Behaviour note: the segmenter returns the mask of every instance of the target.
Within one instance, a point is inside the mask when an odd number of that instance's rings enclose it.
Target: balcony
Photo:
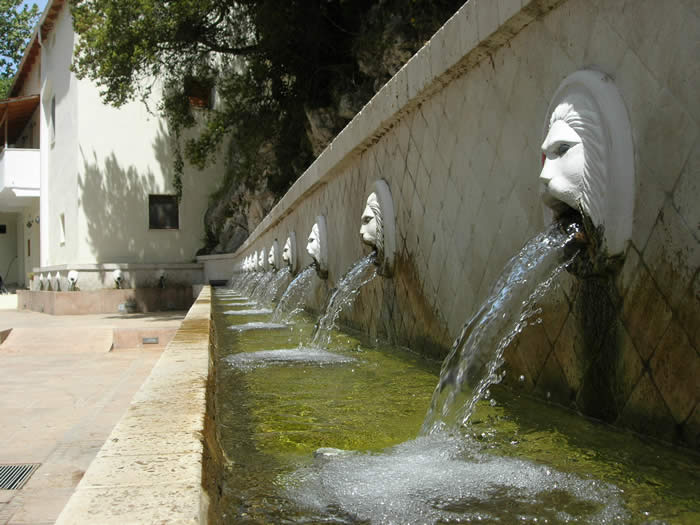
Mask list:
[[[0,194],[5,194],[8,190],[12,192],[18,197],[38,197],[40,186],[40,149],[20,149],[8,148],[0,152]]]
[[[10,99],[0,100],[0,211],[9,212],[18,210],[29,204],[28,199],[40,197],[40,150],[29,147],[12,147],[15,143],[26,146],[33,146],[22,135],[34,115],[39,103],[39,95],[34,95]]]

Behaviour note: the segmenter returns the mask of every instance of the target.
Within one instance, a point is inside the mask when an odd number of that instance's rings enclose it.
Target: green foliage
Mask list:
[[[8,98],[9,93],[12,83],[12,77],[0,77],[0,99]]]
[[[34,4],[22,6],[22,0],[0,0],[0,98],[6,98],[20,60],[39,15],[38,7]]]

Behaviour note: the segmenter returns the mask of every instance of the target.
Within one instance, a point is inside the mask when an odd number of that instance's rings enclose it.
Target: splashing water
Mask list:
[[[238,289],[248,276],[248,273],[236,273],[227,281],[227,289]]]
[[[250,297],[250,293],[259,282],[262,277],[262,274],[258,272],[249,272],[245,278],[241,282],[238,289],[242,296]]]
[[[318,321],[311,343],[312,348],[327,348],[330,342],[331,333],[342,310],[353,303],[360,289],[376,277],[377,269],[374,263],[376,254],[374,252],[357,261],[340,281],[336,289],[332,294],[325,312]]]
[[[292,317],[303,310],[304,301],[310,284],[315,274],[315,270],[311,265],[302,271],[294,278],[285,291],[276,307],[272,316],[272,321],[277,323],[282,322],[289,322]]]
[[[316,451],[314,463],[295,472],[282,481],[290,498],[306,508],[316,511],[318,522],[392,524],[484,522],[489,523],[559,523],[580,522],[601,524],[626,522],[626,513],[620,497],[620,491],[611,485],[560,472],[529,461],[486,454],[477,443],[445,434],[434,434],[403,443],[379,454],[354,452],[335,449],[320,449]],[[338,520],[327,519],[332,512]]]
[[[528,324],[530,318],[542,312],[535,305],[551,286],[555,279],[572,261],[579,251],[570,251],[569,247],[579,231],[577,223],[566,225],[555,223],[547,230],[534,237],[509,261],[493,287],[487,299],[472,318],[466,323],[442,366],[439,382],[434,392],[430,407],[421,430],[422,435],[448,430],[455,431],[468,421],[476,404],[483,396],[491,384],[498,383],[503,378],[497,371],[503,363],[502,355],[505,349]]]
[[[271,313],[273,309],[267,308],[254,308],[250,309],[228,310],[222,312],[225,315],[262,315]]]
[[[254,369],[276,364],[300,364],[322,366],[326,365],[343,364],[351,363],[357,361],[353,358],[348,356],[333,353],[319,349],[300,346],[296,348],[256,351],[258,352],[245,352],[227,356],[223,360],[232,366],[241,370],[248,371]]]
[[[275,273],[269,272],[265,272],[261,274],[261,277],[250,293],[250,298],[259,302],[267,289],[268,285],[273,278]]]
[[[282,283],[288,279],[291,273],[289,268],[285,267],[275,273],[270,283],[265,290],[262,290],[261,301],[264,304],[269,304],[273,302],[277,296],[278,291]]]
[[[234,324],[229,326],[228,329],[233,331],[240,332],[244,332],[252,330],[281,330],[290,329],[289,325],[281,323],[263,322],[257,321],[241,324]]]

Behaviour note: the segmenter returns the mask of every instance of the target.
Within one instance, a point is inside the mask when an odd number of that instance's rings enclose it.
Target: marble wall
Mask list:
[[[544,228],[538,181],[543,126],[548,104],[561,81],[573,71],[586,68],[601,70],[612,77],[625,102],[633,130],[636,188],[633,234],[621,270],[614,275],[584,280],[566,274],[542,303],[544,323],[527,328],[506,352],[507,379],[515,387],[621,426],[700,449],[700,275],[700,69],[700,4],[692,0],[534,0],[469,0],[358,115],[298,181],[228,262],[229,276],[247,255],[295,231],[302,266],[311,262],[303,248],[316,215],[326,215],[329,237],[329,280],[317,292],[317,304],[364,251],[359,237],[360,215],[374,180],[384,178],[390,186],[396,211],[397,257],[394,279],[378,278],[364,289],[345,321],[368,334],[438,356],[444,355],[465,321],[475,311],[508,259],[532,236]],[[226,260],[219,257],[204,268]]]

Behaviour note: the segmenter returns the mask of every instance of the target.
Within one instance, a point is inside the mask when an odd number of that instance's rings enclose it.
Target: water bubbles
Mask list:
[[[491,407],[495,407],[497,404],[497,403],[495,399],[491,399],[490,402],[489,401]]]
[[[520,375],[518,379],[520,381],[518,382],[524,383],[526,378],[525,377],[524,375]]]
[[[288,364],[293,364],[316,365],[320,366],[351,363],[357,361],[353,358],[313,348],[304,347],[300,345],[299,347],[293,348],[274,350],[266,350],[254,352],[245,352],[226,356],[223,360],[233,367],[245,371],[272,365]]]

